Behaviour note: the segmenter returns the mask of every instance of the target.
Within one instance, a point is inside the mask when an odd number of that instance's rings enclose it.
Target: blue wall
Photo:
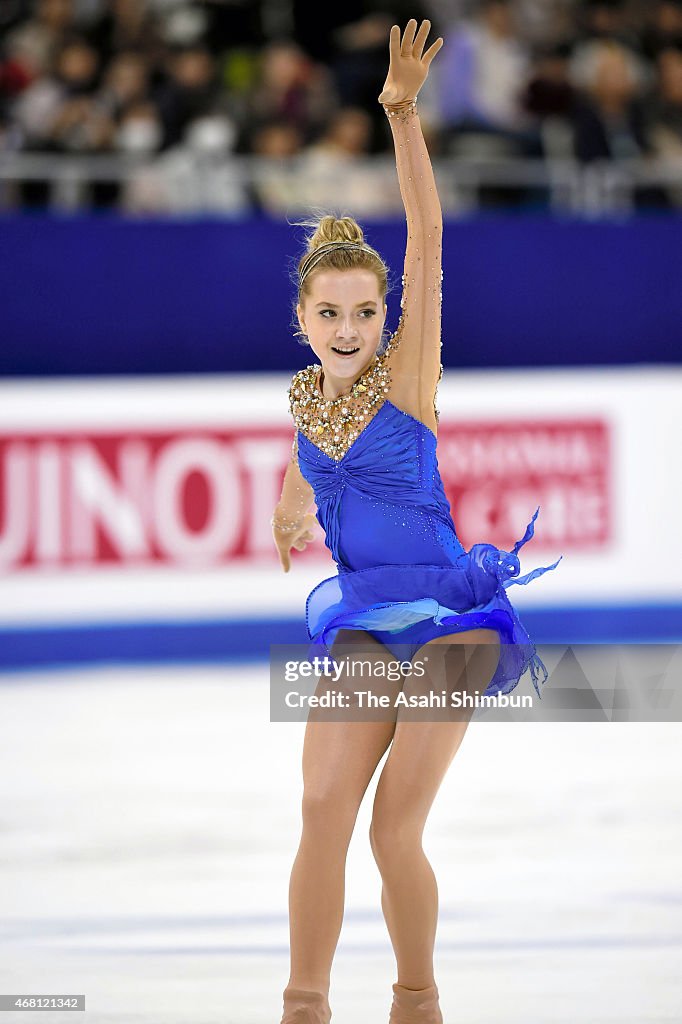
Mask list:
[[[151,622],[147,621],[64,625],[0,627],[0,673],[66,667],[100,662],[110,664],[181,663],[251,661],[267,661],[272,643],[309,645],[304,619],[223,619],[219,620],[201,619]],[[682,644],[682,605],[654,603],[644,605],[588,605],[522,609],[521,618],[535,644]]]
[[[0,218],[0,374],[162,373],[290,370],[311,361],[309,349],[301,347],[291,334],[292,274],[304,238],[302,229],[261,219],[236,222],[187,220],[141,221],[111,217],[67,218],[21,216]],[[540,217],[494,216],[445,224],[443,260],[443,363],[452,367],[539,366],[680,361],[682,354],[682,217],[653,216],[620,223],[585,223]],[[386,255],[396,287],[389,298],[389,328],[395,328],[399,313],[399,286],[405,242],[405,222],[365,224],[368,241]]]

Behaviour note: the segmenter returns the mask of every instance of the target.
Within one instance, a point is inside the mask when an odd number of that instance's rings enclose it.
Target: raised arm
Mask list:
[[[422,55],[422,51],[431,23],[426,19],[415,36],[416,20],[410,19],[401,42],[399,26],[392,26],[390,40],[390,65],[385,87],[379,98],[389,119],[394,141],[398,178],[407,220],[407,241],[402,282],[401,315],[399,326],[393,338],[389,362],[392,380],[391,395],[397,405],[436,430],[435,393],[441,373],[442,212],[433,170],[416,106],[416,95],[427,75],[430,62],[443,44],[442,36]]]
[[[298,464],[297,445],[298,436],[296,431],[293,441],[291,457],[286,470],[280,499],[274,511],[271,521],[273,536],[283,570],[288,573],[290,566],[290,552],[292,547],[298,550],[303,550],[308,542],[313,540],[313,528],[317,518],[308,511],[314,500],[314,490],[302,475]]]

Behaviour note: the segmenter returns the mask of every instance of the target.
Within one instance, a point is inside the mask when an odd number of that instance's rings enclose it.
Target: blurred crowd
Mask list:
[[[339,192],[357,214],[394,210],[400,201],[394,171],[389,177],[381,161],[363,161],[364,156],[392,156],[392,137],[377,98],[387,71],[389,26],[427,17],[433,22],[429,42],[441,35],[446,39],[418,100],[432,157],[575,159],[581,164],[637,158],[662,160],[682,169],[682,0],[346,0],[338,4],[277,0],[4,0],[0,4],[0,161],[4,153],[123,154],[141,165],[123,192],[114,182],[102,185],[94,204],[120,203],[134,209],[192,206],[197,190],[215,206],[238,212],[248,208],[287,210],[302,196],[306,203],[338,202]],[[643,202],[664,206],[682,204],[678,189],[642,189]],[[248,154],[266,158],[257,177],[245,178],[237,169]],[[41,182],[20,182],[23,203],[41,203]],[[285,172],[288,157],[297,157],[295,175]]]

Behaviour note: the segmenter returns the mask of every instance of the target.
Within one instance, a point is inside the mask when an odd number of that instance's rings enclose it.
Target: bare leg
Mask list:
[[[422,847],[422,836],[428,813],[447,770],[462,741],[473,709],[457,712],[459,721],[405,721],[400,708],[394,738],[378,783],[374,804],[370,841],[382,878],[382,907],[397,961],[398,984],[406,989],[424,990],[434,985],[433,955],[437,925],[438,895],[434,873]],[[496,631],[482,629],[437,638],[420,648],[412,662],[428,653],[429,684],[435,690],[446,688],[484,693],[494,673],[499,657],[499,636]],[[465,652],[469,655],[465,672]],[[404,689],[408,693],[409,678]]]
[[[302,836],[291,874],[289,893],[291,964],[289,986],[328,993],[331,967],[343,920],[347,850],[363,796],[378,764],[390,743],[395,727],[395,721],[316,721],[310,716],[306,728],[303,750]],[[343,644],[342,656],[347,654],[352,643],[354,655],[396,662],[383,645],[363,631],[341,630],[337,636],[337,644]],[[395,685],[398,692],[403,679]]]

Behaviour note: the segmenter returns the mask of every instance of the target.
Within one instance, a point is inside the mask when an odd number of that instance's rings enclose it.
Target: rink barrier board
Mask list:
[[[134,658],[173,657],[257,658],[269,643],[281,642],[282,623],[302,630],[306,594],[335,570],[320,534],[309,550],[294,555],[292,573],[284,574],[278,564],[269,522],[290,453],[292,426],[287,410],[287,375],[213,377],[33,380],[0,383],[0,554],[0,664],[49,662],[49,652],[78,662],[78,640],[99,659],[126,647]],[[529,609],[518,595],[521,619],[538,624],[537,641],[547,642],[546,623],[559,642],[643,637],[679,640],[682,602],[682,550],[676,516],[682,501],[682,477],[669,471],[671,439],[682,433],[682,368],[622,367],[602,370],[448,372],[439,386],[439,464],[463,546],[486,540],[504,547],[516,538],[538,505],[542,509],[521,567],[524,572],[562,557],[560,570],[543,578]],[[187,538],[206,506],[206,486],[195,495],[184,484],[196,464],[224,502],[213,544],[187,550]],[[64,552],[59,526],[76,522],[79,548]],[[31,523],[30,551],[20,537],[28,519]],[[233,528],[231,542],[219,535],[231,518]],[[189,506],[175,499],[184,488]]]

